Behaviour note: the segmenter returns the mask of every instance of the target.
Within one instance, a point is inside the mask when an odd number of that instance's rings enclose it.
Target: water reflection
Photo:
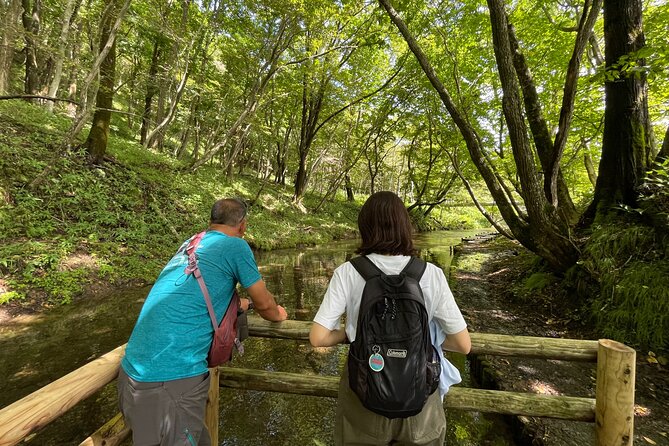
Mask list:
[[[0,377],[0,407],[5,406],[127,341],[148,288],[122,292],[114,300],[92,298],[37,318],[18,321],[0,329]],[[276,445],[332,445],[335,399],[252,391],[239,391],[222,389],[221,396],[220,438],[223,445],[263,446]],[[312,320],[335,268],[353,256],[358,242],[353,240],[312,247],[257,253],[256,258],[269,288],[286,308],[291,319]],[[326,349],[313,349],[305,342],[251,338],[245,342],[246,354],[235,359],[233,366],[317,375],[337,376],[346,359],[347,347],[342,346]],[[111,384],[36,435],[30,444],[49,445],[77,444],[116,413],[115,385]],[[448,411],[449,445],[513,445],[501,432],[506,428],[495,418],[467,412]],[[450,266],[453,246],[477,231],[449,231],[419,235],[416,241],[422,257],[446,269]],[[452,358],[467,378],[467,363],[461,354]]]

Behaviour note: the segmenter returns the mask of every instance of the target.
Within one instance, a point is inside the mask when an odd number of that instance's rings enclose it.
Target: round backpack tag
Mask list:
[[[370,369],[375,372],[380,372],[384,368],[385,362],[383,356],[379,352],[381,347],[374,345],[372,349],[373,353],[369,358],[369,361],[368,361]]]

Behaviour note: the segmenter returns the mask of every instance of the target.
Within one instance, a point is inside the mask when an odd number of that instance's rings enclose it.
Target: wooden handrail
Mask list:
[[[500,356],[512,356],[532,358],[565,360],[569,361],[596,362],[598,353],[598,341],[552,338],[533,337],[483,333],[471,333],[472,346],[471,353],[476,354],[488,354]],[[280,323],[266,321],[257,316],[249,316],[249,332],[251,336],[271,338],[307,340],[312,322],[305,321],[288,320]]]
[[[565,396],[541,395],[517,392],[488,390],[459,387],[452,387],[444,398],[444,407],[484,412],[542,417],[591,422],[595,420],[595,399]],[[261,370],[226,367],[220,367],[220,387],[248,390],[266,391],[336,398],[338,393],[339,376],[306,375],[297,373],[273,372]]]
[[[0,446],[7,446],[16,444],[31,433],[45,426],[84,399],[90,396],[116,378],[118,374],[118,368],[125,349],[123,345],[100,357],[8,406],[0,410]]]
[[[472,353],[579,361],[597,362],[597,399],[563,396],[540,395],[453,387],[445,397],[445,406],[467,410],[589,421],[595,421],[596,446],[607,446],[612,444],[632,446],[634,385],[635,375],[635,351],[625,345],[609,340],[591,341],[472,333]],[[28,435],[44,426],[116,378],[125,344],[14,403],[0,410],[0,446],[15,445]],[[220,373],[219,386],[336,397],[338,377],[326,377],[221,367],[214,371],[206,424],[214,427],[218,426],[216,376]],[[307,340],[311,322],[300,321],[268,322],[256,317],[249,317],[249,331],[251,336],[302,340]],[[119,414],[85,441],[81,445],[117,445],[130,433]]]

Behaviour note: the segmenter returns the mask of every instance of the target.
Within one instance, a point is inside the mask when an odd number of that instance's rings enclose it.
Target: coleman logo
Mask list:
[[[388,349],[386,353],[388,357],[399,358],[406,358],[407,354],[407,350],[401,349]]]

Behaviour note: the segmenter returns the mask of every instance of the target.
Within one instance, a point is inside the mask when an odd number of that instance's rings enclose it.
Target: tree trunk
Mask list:
[[[172,49],[169,66],[177,68],[181,59],[185,59],[183,75],[174,93],[170,92],[171,88],[168,88],[169,95],[172,99],[168,105],[166,115],[164,110],[165,106],[162,91],[159,103],[159,114],[160,118],[157,119],[158,125],[147,135],[145,143],[147,147],[159,147],[162,151],[166,132],[175,115],[178,106],[190,75],[190,48],[194,46],[196,53],[199,51],[205,31],[201,31],[200,36],[197,40],[197,44],[192,40],[185,51],[185,57],[181,52],[182,47],[181,40],[177,39]],[[180,36],[186,36],[187,32],[188,14],[189,10],[190,0],[182,0],[182,17],[179,32]]]
[[[280,126],[276,125],[276,145],[275,160],[276,164],[275,177],[275,184],[285,185],[287,166],[287,149],[290,141],[290,137],[294,128],[295,117],[295,113],[292,113],[292,108],[286,112],[289,114],[288,122],[283,132],[283,137],[279,139]],[[295,107],[297,104],[297,99],[292,106]],[[284,117],[287,113],[283,113]]]
[[[74,63],[70,68],[67,81],[68,89],[67,98],[73,101],[77,98],[77,92],[78,68]],[[77,40],[70,49],[69,60],[77,60],[80,51],[81,41]],[[71,118],[76,116],[77,109],[76,105],[69,103],[67,106],[67,113]],[[77,24],[76,31],[78,35],[81,30],[81,24]]]
[[[18,19],[21,13],[22,4],[21,0],[9,0],[6,6],[2,6],[0,11],[4,17],[2,24],[3,29],[1,33],[0,42],[0,94],[4,94],[10,91],[11,70],[14,53],[14,46],[17,33],[17,29]]]
[[[456,105],[408,28],[391,5],[389,0],[378,0],[398,28],[463,136],[472,160],[483,178],[499,210],[513,235],[525,247],[539,255],[556,271],[564,271],[575,263],[579,252],[569,237],[568,229],[547,200],[539,179],[522,111],[522,104],[519,94],[520,87],[516,75],[506,19],[505,6],[500,0],[488,0],[497,66],[504,93],[503,109],[512,146],[516,168],[522,187],[521,195],[527,210],[527,218],[519,213],[512,203],[494,169],[486,159],[486,155],[481,144],[482,140],[470,124],[467,118]]]
[[[298,146],[298,168],[295,179],[293,201],[300,202],[306,190],[307,182],[307,161],[311,146],[318,130],[318,120],[322,107],[323,98],[326,86],[329,82],[329,78],[325,77],[321,78],[320,83],[316,92],[312,92],[305,75],[303,82],[302,107],[300,130],[300,140]]]
[[[187,59],[182,78],[174,94],[174,97],[170,104],[166,115],[162,121],[147,135],[145,143],[147,147],[158,147],[162,148],[165,132],[168,126],[175,116],[176,110],[182,96],[190,74],[189,67],[189,62]]]
[[[576,40],[570,61],[568,65],[563,96],[563,100],[560,114],[558,128],[553,147],[550,162],[544,174],[545,189],[548,193],[547,197],[552,204],[557,207],[559,203],[558,184],[558,179],[561,175],[559,164],[563,155],[573,116],[573,112],[577,89],[577,83],[582,55],[592,34],[603,0],[585,0],[582,15],[579,22]],[[574,207],[569,197],[569,214],[574,214]]]
[[[593,200],[586,217],[605,218],[613,207],[618,205],[635,207],[637,203],[637,186],[641,184],[647,169],[651,164],[651,132],[648,113],[646,75],[620,72],[614,80],[606,80],[605,85],[605,93],[606,97],[602,151],[596,188]],[[621,57],[639,50],[645,46],[645,39],[642,28],[642,0],[604,0],[604,11],[605,56],[607,69],[620,71],[619,61]],[[644,60],[637,60],[640,66],[644,66]]]
[[[669,126],[668,126],[666,131],[661,149],[656,158],[657,163],[658,162],[662,162],[668,158],[669,158]]]
[[[195,136],[194,140],[193,149],[191,153],[191,158],[195,163],[199,158],[200,153],[201,133],[201,127],[199,118],[196,115],[194,123]]]
[[[65,145],[71,147],[85,124],[90,112],[90,102],[88,98],[91,91],[91,86],[94,80],[98,75],[102,64],[105,60],[115,42],[115,38],[124,16],[130,6],[131,0],[125,0],[123,5],[117,13],[113,14],[110,7],[106,9],[101,18],[101,26],[109,15],[115,15],[115,21],[107,34],[108,36],[107,40],[99,43],[101,49],[83,83],[79,108],[66,138]],[[111,93],[113,94],[113,81]]]
[[[157,84],[158,84],[157,93],[158,98],[156,106],[155,122],[162,122],[165,116],[165,106],[170,92],[171,82],[166,79],[169,75],[168,69],[166,68],[159,74]],[[154,132],[155,136],[152,141],[148,141],[148,134],[145,144],[148,147],[156,148],[158,151],[162,151],[164,140],[164,132],[158,131],[159,132]]]
[[[151,113],[153,97],[154,97],[158,89],[156,76],[161,53],[159,41],[157,39],[154,44],[152,59],[148,74],[146,93],[144,104],[144,111],[142,117],[142,121],[140,133],[140,144],[144,145],[145,144],[151,121]]]
[[[63,14],[60,37],[59,39],[56,57],[54,64],[54,74],[48,90],[48,97],[56,97],[60,84],[65,56],[66,49],[70,28],[77,13],[80,0],[68,0]],[[50,101],[47,105],[48,111],[53,111],[55,102]]]
[[[589,154],[585,154],[584,157],[584,163],[588,177],[593,187],[597,186],[596,185],[597,179],[597,175],[592,158]]]
[[[41,0],[33,0],[32,6],[30,0],[22,0],[23,10],[22,19],[25,35],[25,65],[24,92],[29,95],[37,94],[38,86],[38,71],[36,42],[40,27]]]
[[[91,127],[85,146],[93,164],[100,164],[106,153],[113,101],[116,55],[116,39],[114,38],[110,49],[100,65],[100,84],[96,98],[96,108]],[[101,23],[100,52],[102,52],[107,43],[110,38],[111,31],[115,18],[115,14],[110,11],[103,16]]]
[[[276,165],[275,176],[275,184],[285,185],[286,169],[286,148],[281,142],[277,142],[276,145],[277,146],[275,156]]]
[[[294,34],[290,33],[286,34],[287,20],[282,20],[276,35],[272,35],[276,39],[269,47],[269,41],[265,42],[271,50],[270,54],[257,74],[256,80],[250,90],[245,108],[236,120],[228,130],[221,141],[217,143],[203,154],[202,158],[196,161],[191,168],[193,172],[210,160],[233,139],[242,130],[242,126],[255,115],[256,110],[265,92],[267,85],[279,69],[278,65],[280,58],[292,41]]]
[[[347,196],[347,201],[352,202],[353,202],[355,198],[354,195],[351,183],[351,181],[350,177],[347,173],[344,178],[345,182],[345,188]]]
[[[295,179],[293,200],[297,202],[301,201],[302,197],[303,197],[306,190],[307,182],[307,167],[306,169],[307,152],[301,151],[299,155],[299,159],[298,168]]]
[[[193,127],[195,125],[197,118],[196,116],[198,112],[200,100],[200,96],[195,96],[192,100],[190,108],[189,116],[182,132],[180,139],[180,145],[175,155],[179,159],[183,158],[186,153],[186,151]]]

